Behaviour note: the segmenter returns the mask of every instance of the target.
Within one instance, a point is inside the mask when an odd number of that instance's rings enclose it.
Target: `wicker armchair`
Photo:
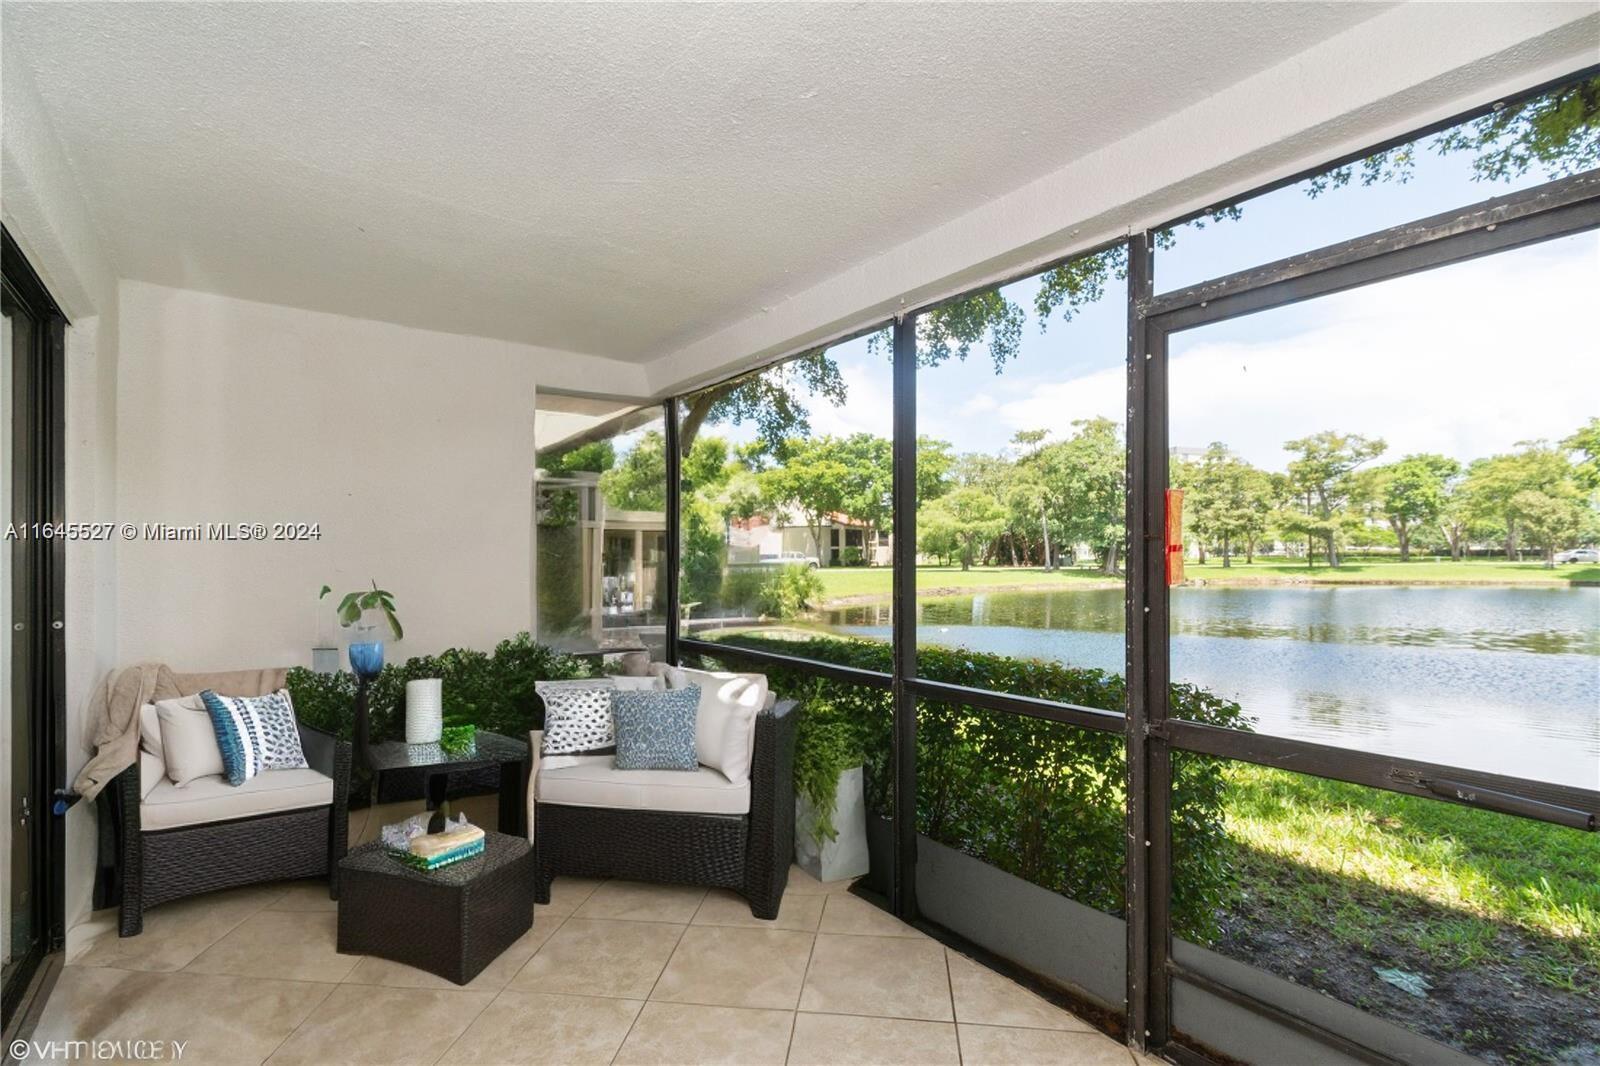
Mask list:
[[[142,932],[144,909],[170,900],[260,882],[328,875],[331,897],[337,899],[337,864],[347,851],[349,794],[353,751],[351,743],[301,723],[298,729],[308,766],[333,782],[331,803],[165,829],[145,830],[142,825],[141,765],[137,762],[115,777],[105,792],[111,794],[120,837],[117,843],[121,895],[119,934],[125,938]]]
[[[549,903],[551,883],[559,876],[616,877],[634,880],[691,884],[732,889],[745,897],[755,918],[775,919],[786,884],[793,850],[794,818],[793,767],[797,710],[795,701],[782,701],[757,715],[748,809],[744,814],[712,814],[557,804],[538,800],[537,767],[529,791],[531,837],[536,855],[536,902]],[[535,733],[532,750],[538,751],[539,736]]]

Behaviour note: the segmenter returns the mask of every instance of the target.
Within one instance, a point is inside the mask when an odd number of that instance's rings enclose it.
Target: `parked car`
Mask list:
[[[1554,562],[1561,564],[1567,563],[1600,564],[1600,548],[1592,547],[1580,547],[1557,553],[1554,557]]]
[[[759,556],[759,564],[773,566],[804,565],[811,569],[816,569],[820,567],[820,561],[815,555],[808,555],[799,551],[786,551],[778,553],[764,553]]]

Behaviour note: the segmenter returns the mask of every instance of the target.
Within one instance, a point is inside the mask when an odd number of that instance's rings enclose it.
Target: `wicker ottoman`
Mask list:
[[[535,871],[533,855],[527,840],[489,831],[484,854],[428,873],[411,869],[384,852],[376,841],[352,850],[339,864],[340,874],[336,949],[342,953],[373,955],[416,967],[464,985],[533,926]]]

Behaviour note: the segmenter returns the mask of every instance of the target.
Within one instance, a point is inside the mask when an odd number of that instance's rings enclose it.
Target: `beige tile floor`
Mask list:
[[[821,884],[795,868],[778,919],[762,923],[732,892],[609,881],[558,879],[549,905],[537,907],[534,928],[464,989],[403,964],[335,952],[334,909],[321,885],[308,882],[257,886],[169,904],[147,914],[145,934],[135,938],[102,937],[62,971],[33,1039],[183,1040],[185,1064],[479,1063],[1004,1064],[1045,1063],[1136,1066],[1130,1051],[1080,1020],[832,884]]]

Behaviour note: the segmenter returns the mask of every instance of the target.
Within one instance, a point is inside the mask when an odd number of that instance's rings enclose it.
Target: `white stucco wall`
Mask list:
[[[118,393],[118,520],[136,523],[307,522],[320,524],[320,541],[254,543],[118,542],[118,650],[123,662],[154,658],[188,670],[309,664],[323,582],[345,591],[375,579],[394,593],[407,636],[392,654],[407,656],[459,645],[485,648],[530,624],[534,387],[541,366],[516,344],[444,334],[125,281],[121,290],[122,362]]]

